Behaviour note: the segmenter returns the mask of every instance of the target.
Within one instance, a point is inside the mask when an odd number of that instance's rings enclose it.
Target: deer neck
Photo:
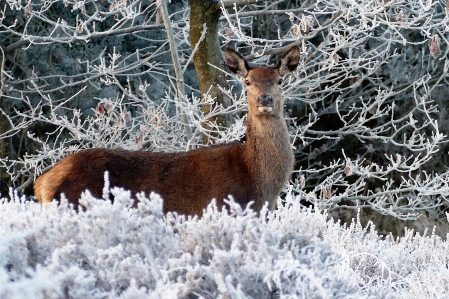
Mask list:
[[[275,208],[276,200],[275,200],[290,177],[293,168],[294,158],[287,127],[283,115],[275,116],[251,117],[248,114],[247,125],[247,137],[245,145],[246,155],[248,164],[255,183],[254,187],[256,196],[254,208],[259,210],[266,200],[270,202],[270,208]]]

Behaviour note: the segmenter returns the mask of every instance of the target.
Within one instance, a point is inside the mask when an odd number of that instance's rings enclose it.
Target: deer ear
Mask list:
[[[294,71],[297,67],[299,63],[300,57],[300,53],[299,48],[298,46],[294,46],[288,50],[282,57],[279,61],[276,67],[279,71],[281,76],[287,75],[288,74]]]
[[[225,52],[226,64],[232,72],[240,77],[245,78],[248,74],[249,70],[251,69],[249,65],[245,59],[238,53],[232,49],[228,47],[226,47]]]

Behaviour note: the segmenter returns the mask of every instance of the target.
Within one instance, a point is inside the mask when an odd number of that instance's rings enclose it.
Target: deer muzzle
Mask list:
[[[259,96],[257,100],[257,105],[259,112],[266,113],[268,113],[272,111],[274,104],[272,96],[268,94],[263,94]]]

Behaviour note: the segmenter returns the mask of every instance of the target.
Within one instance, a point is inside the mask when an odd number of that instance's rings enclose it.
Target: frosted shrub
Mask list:
[[[413,231],[406,231],[405,236],[395,241],[390,237],[381,239],[372,225],[364,229],[356,219],[348,228],[327,220],[327,215],[303,208],[295,197],[288,197],[274,213],[264,209],[257,215],[250,207],[241,207],[230,199],[227,206],[219,211],[213,202],[205,211],[203,217],[186,217],[171,213],[163,215],[161,198],[156,194],[136,196],[140,202],[137,208],[131,208],[133,201],[128,191],[113,188],[110,193],[116,201],[98,200],[86,192],[79,201],[89,209],[75,212],[63,198],[60,205],[53,203],[43,206],[11,194],[10,199],[1,199],[0,207],[0,298],[240,298],[435,298],[448,293],[447,242],[432,234],[428,236],[414,235]]]
[[[6,295],[18,289],[18,285],[32,279],[43,281],[33,285],[35,297],[40,298],[39,292],[47,293],[56,298],[64,294],[68,295],[72,298],[103,298],[106,293],[117,296],[129,287],[131,279],[140,286],[154,289],[161,276],[160,270],[164,268],[162,257],[170,255],[169,251],[176,246],[177,240],[172,230],[163,219],[162,202],[158,196],[152,195],[151,200],[139,195],[140,204],[138,209],[128,208],[132,201],[128,193],[117,189],[112,191],[117,200],[112,204],[108,201],[97,201],[87,193],[82,196],[81,201],[91,207],[85,212],[75,213],[64,200],[59,207],[54,203],[44,207],[34,203],[23,203],[17,198],[9,203],[3,202],[1,207],[2,219],[6,219],[1,231],[1,265],[8,271],[1,284],[7,286],[0,293]],[[5,215],[21,215],[9,218]]]
[[[344,291],[349,288],[337,275],[332,265],[338,258],[338,254],[332,253],[328,243],[317,237],[318,228],[326,225],[323,217],[311,219],[306,211],[288,219],[279,219],[279,215],[269,214],[265,208],[258,217],[250,208],[243,210],[231,201],[231,213],[225,210],[218,212],[212,204],[201,219],[195,219],[177,224],[183,251],[190,253],[189,259],[191,275],[186,275],[188,283],[180,288],[183,292],[193,292],[204,297],[208,294],[213,298],[221,297],[226,298],[268,298],[274,294],[281,296],[334,292],[340,293],[340,289],[334,291],[334,286],[338,285]],[[310,227],[304,222],[312,222],[316,230],[310,232]],[[175,261],[177,266],[184,262],[184,257],[179,261]],[[288,213],[289,208],[283,212]]]

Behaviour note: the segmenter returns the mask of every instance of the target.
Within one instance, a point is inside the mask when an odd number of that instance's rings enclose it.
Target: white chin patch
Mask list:
[[[264,113],[268,113],[272,112],[273,108],[274,107],[259,106],[261,107],[258,107],[259,112]]]

